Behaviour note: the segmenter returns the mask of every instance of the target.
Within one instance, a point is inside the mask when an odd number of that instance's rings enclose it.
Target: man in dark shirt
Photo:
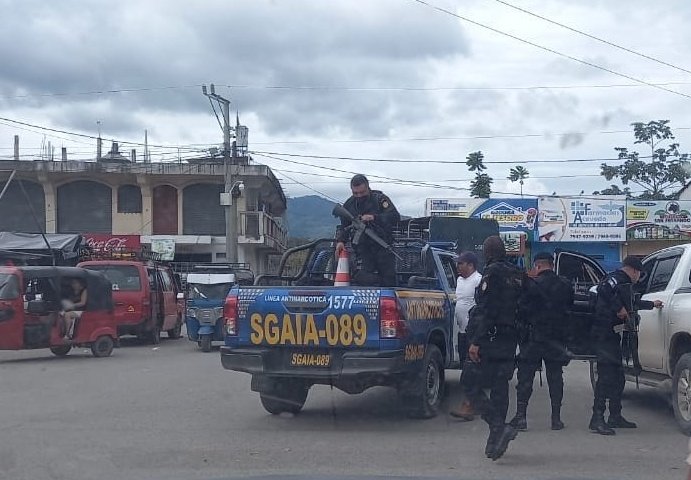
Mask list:
[[[506,420],[509,402],[509,381],[513,375],[518,337],[518,308],[525,281],[525,274],[507,260],[504,244],[499,236],[491,236],[484,241],[483,248],[486,264],[480,284],[476,291],[476,305],[471,315],[468,331],[470,336],[468,356],[472,361],[480,364],[482,383],[491,385],[490,401],[482,418],[488,423],[490,431],[485,451],[487,457],[496,460],[504,454],[510,441],[516,437],[517,431]]]
[[[573,288],[568,279],[558,276],[554,270],[553,255],[547,252],[537,253],[534,259],[535,280],[528,280],[529,287],[521,302],[521,313],[526,321],[526,328],[521,340],[517,375],[518,381],[516,388],[517,396],[517,413],[510,423],[520,431],[527,430],[526,412],[529,400],[532,394],[535,374],[544,360],[551,404],[551,428],[556,431],[565,428],[560,415],[563,393],[563,367],[570,361],[566,346],[566,327],[574,298]]]
[[[597,359],[597,369],[598,375],[594,395],[593,412],[589,426],[592,432],[604,435],[615,435],[614,428],[636,428],[636,424],[625,419],[621,414],[622,407],[621,402],[622,393],[625,385],[625,376],[622,360],[621,333],[639,309],[649,310],[663,307],[661,300],[647,301],[634,298],[632,286],[640,279],[643,266],[640,260],[633,256],[628,256],[624,259],[622,268],[607,275],[598,286],[593,329],[593,337]],[[607,422],[604,421],[604,413],[609,400],[609,417]]]
[[[368,181],[364,175],[357,174],[350,181],[352,196],[344,203],[343,207],[363,222],[389,245],[393,239],[393,229],[400,219],[399,213],[389,198],[383,192],[370,189]],[[392,287],[396,285],[395,257],[392,253],[381,246],[366,235],[361,235],[358,245],[354,246],[356,255],[361,263],[361,269],[353,277],[353,283],[360,285]],[[341,217],[341,225],[338,230],[336,238],[337,242],[336,249],[337,255],[345,248],[345,244],[352,239],[351,221]]]

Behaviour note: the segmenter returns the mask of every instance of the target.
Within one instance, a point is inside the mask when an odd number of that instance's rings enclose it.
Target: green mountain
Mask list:
[[[331,215],[335,203],[316,195],[307,195],[309,196],[296,197],[287,199],[287,208],[286,217],[289,238],[313,239],[333,237],[335,231],[335,227],[339,224],[339,220]]]

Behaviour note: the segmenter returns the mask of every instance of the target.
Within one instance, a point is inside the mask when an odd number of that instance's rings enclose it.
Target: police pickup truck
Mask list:
[[[298,413],[305,403],[310,387],[317,384],[330,385],[351,394],[360,393],[373,386],[390,386],[396,388],[409,415],[426,419],[437,414],[444,390],[444,370],[458,360],[453,337],[456,271],[454,253],[417,240],[396,241],[398,287],[388,288],[353,286],[333,287],[336,261],[333,240],[320,240],[290,250],[283,256],[277,275],[260,276],[252,287],[235,286],[229,293],[224,305],[225,345],[220,349],[223,368],[252,374],[251,389],[259,393],[262,405],[271,414]]]

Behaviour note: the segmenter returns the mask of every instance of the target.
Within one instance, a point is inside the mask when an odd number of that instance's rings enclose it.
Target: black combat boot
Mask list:
[[[485,450],[485,454],[487,458],[492,458],[497,444],[497,441],[502,431],[502,427],[490,427],[490,431]]]
[[[510,442],[516,438],[518,434],[518,431],[514,427],[509,424],[505,424],[503,428],[499,431],[501,432],[497,440],[496,446],[493,453],[490,458],[494,461],[500,458],[506,451]]]
[[[519,402],[517,405],[517,409],[516,414],[510,422],[510,425],[515,429],[519,431],[527,431],[527,417],[526,419],[527,411],[527,403]]]
[[[590,421],[589,428],[591,432],[596,433],[603,435],[614,435],[617,433],[604,422],[604,416],[602,412],[593,412],[593,414]]]
[[[560,417],[560,413],[561,407],[557,405],[552,406],[551,425],[551,430],[562,430],[565,426]]]
[[[637,428],[637,424],[629,421],[624,418],[620,413],[615,415],[610,413],[610,415],[607,422],[607,426],[611,428],[620,428],[633,429]]]

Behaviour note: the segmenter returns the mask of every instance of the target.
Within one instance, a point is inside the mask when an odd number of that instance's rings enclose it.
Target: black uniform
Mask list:
[[[593,337],[597,359],[597,366],[598,376],[596,384],[593,408],[593,417],[602,416],[606,408],[606,401],[609,400],[609,409],[610,419],[621,417],[621,398],[625,383],[625,377],[622,359],[621,336],[614,331],[615,327],[624,325],[625,321],[616,317],[622,306],[630,316],[635,314],[635,310],[650,310],[654,308],[654,302],[634,298],[631,279],[623,270],[618,270],[607,275],[598,286],[593,329]]]
[[[507,260],[489,260],[485,268],[481,282],[476,291],[475,305],[469,324],[471,344],[479,346],[480,366],[482,379],[481,384],[490,385],[490,400],[483,418],[490,426],[490,437],[488,444],[492,443],[493,437],[501,434],[504,429],[509,402],[509,381],[513,375],[518,337],[518,306],[525,280],[525,274]]]
[[[363,285],[372,285],[390,287],[396,286],[395,258],[393,254],[379,245],[366,235],[362,235],[357,246],[355,246],[355,253],[361,264],[361,270],[354,275],[353,283]],[[389,245],[393,240],[392,229],[400,220],[400,214],[389,198],[381,191],[371,190],[368,197],[350,197],[343,205],[355,218],[367,214],[374,215],[374,221],[367,223],[369,227]],[[352,231],[347,228],[351,222],[342,218],[340,227],[337,233],[337,240],[346,243],[352,239]]]
[[[553,416],[558,419],[563,396],[563,375],[562,368],[570,361],[566,347],[566,326],[574,298],[572,285],[566,278],[558,276],[553,270],[542,270],[535,280],[528,282],[530,286],[521,303],[521,314],[526,320],[527,328],[521,341],[517,377],[517,397],[518,413],[524,415],[533,390],[534,375],[544,360]]]

